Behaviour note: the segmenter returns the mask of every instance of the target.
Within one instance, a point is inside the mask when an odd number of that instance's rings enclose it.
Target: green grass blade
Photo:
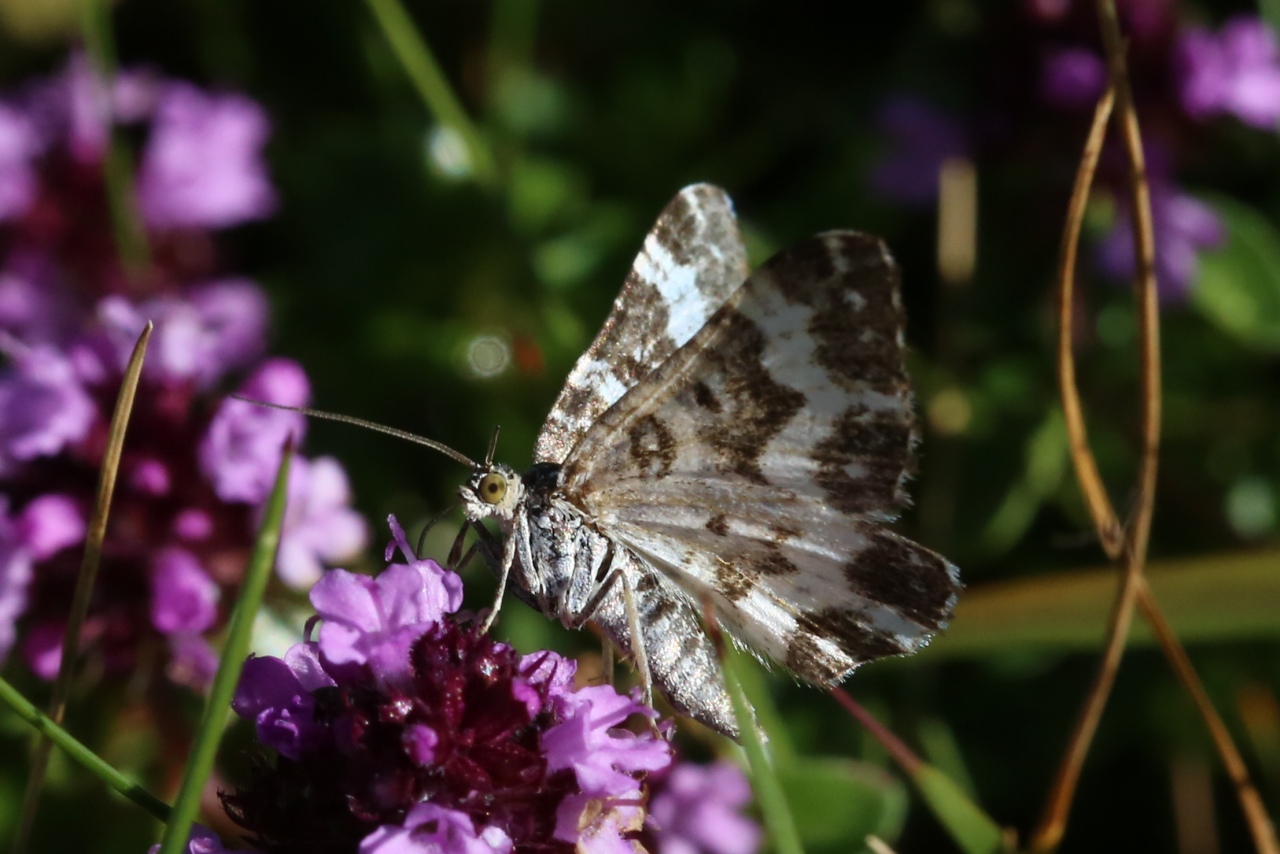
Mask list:
[[[778,854],[802,854],[803,848],[781,784],[765,748],[762,735],[749,702],[735,673],[736,668],[731,655],[721,655],[721,667],[724,681],[730,697],[743,746],[747,756],[752,787],[761,810],[766,828]]]
[[[1007,849],[1004,831],[993,821],[948,777],[933,766],[922,763],[913,770],[911,776],[927,805],[957,845],[967,854],[999,854]]]
[[[41,733],[47,741],[63,750],[71,759],[99,778],[110,787],[161,821],[167,821],[170,815],[170,807],[150,793],[138,783],[130,779],[104,761],[85,745],[77,740],[29,701],[5,680],[0,679],[0,701],[13,710],[17,716]]]
[[[949,629],[921,654],[924,658],[1005,654],[1010,650],[1096,650],[1103,637],[1106,616],[1115,594],[1116,575],[1113,569],[1076,569],[1058,573],[970,587],[961,598]],[[1176,634],[1186,643],[1280,637],[1280,571],[1280,551],[1273,549],[1152,562],[1148,571],[1149,583]],[[1152,645],[1154,641],[1145,621],[1135,621],[1129,645]]]
[[[56,725],[62,722],[73,679],[81,630],[89,609],[99,567],[122,450],[153,324],[148,322],[139,336],[125,370],[109,430],[93,508],[89,521],[82,559],[74,590],[63,640],[61,661],[48,706],[48,716]],[[22,819],[15,837],[14,854],[24,853],[33,827],[46,774],[52,745],[48,739],[41,739],[34,749],[24,797]]]
[[[230,705],[248,651],[255,618],[274,567],[284,517],[289,469],[293,451],[291,442],[286,444],[277,476],[231,621],[221,658],[184,773],[182,784],[174,804],[172,819],[166,827],[161,846],[161,854],[179,854],[184,850],[190,829],[196,817],[205,783],[211,773],[216,753],[230,710]]]
[[[483,137],[455,96],[433,54],[399,0],[367,0],[372,12],[384,36],[430,112],[441,125],[457,133],[467,147],[473,173],[482,186],[493,188],[497,183],[497,172],[491,152]]]

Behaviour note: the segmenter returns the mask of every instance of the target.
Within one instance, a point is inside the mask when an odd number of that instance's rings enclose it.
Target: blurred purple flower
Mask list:
[[[1085,48],[1069,47],[1047,51],[1043,61],[1041,83],[1041,95],[1046,102],[1056,107],[1072,109],[1093,107],[1104,90],[1107,80],[1107,71],[1103,59],[1095,52]]]
[[[415,559],[393,519],[394,542],[408,563],[394,564],[374,579],[332,569],[311,591],[322,624],[316,640],[294,646],[283,660],[258,657],[247,662],[233,706],[239,715],[254,721],[260,741],[279,752],[273,767],[263,765],[248,787],[222,797],[228,813],[269,852],[293,850],[310,838],[372,854],[406,851],[472,852],[514,850],[628,852],[644,818],[644,778],[670,762],[670,747],[650,730],[638,735],[619,727],[633,713],[652,717],[653,711],[605,686],[572,692],[573,664],[548,651],[523,657],[479,631],[478,625],[449,616],[461,603],[460,579],[432,562]]]
[[[725,760],[706,766],[685,762],[674,763],[670,771],[654,782],[650,803],[647,830],[654,854],[756,854],[762,842],[762,830],[756,823],[741,813],[751,801],[751,788],[739,767]]]
[[[32,672],[49,679],[57,670],[77,561],[61,551],[84,536],[79,509],[91,503],[123,367],[146,320],[157,321],[135,405],[106,541],[110,553],[81,637],[98,670],[108,676],[134,672],[144,649],[168,649],[167,655],[145,658],[177,683],[200,687],[212,677],[218,656],[206,637],[220,629],[219,599],[236,590],[287,435],[302,439],[305,418],[232,401],[220,408],[211,393],[249,370],[240,390],[251,397],[293,405],[305,403],[310,388],[302,367],[285,360],[261,361],[265,348],[269,305],[260,287],[244,278],[220,278],[212,229],[268,214],[276,202],[261,156],[269,126],[261,108],[240,95],[213,95],[147,72],[124,70],[106,85],[79,54],[59,73],[0,101],[0,350],[9,359],[0,369],[0,499],[7,515],[0,529],[0,652],[18,645]],[[366,536],[341,469],[332,459],[311,463],[299,458],[282,553],[282,574],[297,588],[317,578],[322,564],[362,548]],[[103,179],[106,142],[113,127],[137,125],[120,138],[140,140],[138,190],[152,256],[146,276],[127,275],[116,252]]]
[[[368,531],[363,517],[349,506],[352,498],[346,473],[335,459],[323,457],[309,461],[298,457],[291,465],[288,500],[277,561],[277,575],[292,589],[307,590],[320,579],[325,567],[357,554],[368,542]]]
[[[0,223],[25,213],[33,201],[38,185],[33,161],[37,151],[37,141],[34,131],[25,115],[4,104],[0,104]]]
[[[162,634],[199,633],[211,627],[216,620],[219,591],[216,584],[203,569],[195,556],[182,549],[171,547],[160,552],[153,560],[151,622]]]
[[[182,296],[157,297],[136,305],[123,297],[111,296],[99,302],[98,315],[112,340],[119,368],[123,368],[147,319],[156,323],[146,365],[149,375],[165,380],[192,380],[201,389],[210,387],[227,374],[245,366],[261,356],[265,345],[268,307],[266,297],[258,287],[247,280],[229,279],[190,287]]]
[[[280,462],[283,445],[288,437],[299,443],[305,433],[307,419],[298,413],[262,407],[242,400],[226,399],[220,406],[200,444],[198,453],[202,472],[210,479],[218,496],[224,501],[258,503],[264,500],[270,492]],[[250,399],[291,406],[305,406],[310,394],[310,387],[303,368],[290,360],[276,358],[263,363],[240,388],[239,393]]]
[[[97,411],[92,399],[82,385],[71,363],[63,354],[47,347],[38,347],[14,355],[15,363],[9,371],[0,373],[0,477],[10,476],[21,463],[37,458],[56,455],[68,445],[86,437]]]
[[[1158,291],[1163,300],[1179,302],[1185,299],[1199,269],[1198,255],[1203,251],[1219,246],[1225,238],[1225,229],[1212,207],[1167,183],[1153,182],[1150,186],[1156,257],[1155,261]],[[1106,274],[1118,280],[1129,282],[1135,271],[1131,213],[1127,208],[1122,208],[1113,225],[1098,247],[1098,264]]]
[[[162,86],[152,120],[152,132],[140,165],[137,190],[142,214],[148,225],[155,228],[195,227],[222,228],[270,215],[278,204],[262,158],[262,149],[270,131],[264,111],[256,103],[240,95],[210,95],[186,83],[176,82]]]
[[[1216,34],[1204,28],[1192,28],[1183,33],[1178,43],[1175,56],[1183,108],[1192,117],[1202,119],[1225,113],[1234,115],[1245,123],[1266,130],[1276,130],[1280,117],[1280,46],[1273,28],[1255,15],[1238,15],[1228,20]]]
[[[886,140],[886,153],[873,167],[869,180],[871,189],[886,200],[910,207],[927,207],[937,199],[939,169],[948,158],[966,155],[968,148],[967,133],[959,123],[940,108],[921,98],[905,95],[891,97],[880,109],[875,120],[876,127]]]

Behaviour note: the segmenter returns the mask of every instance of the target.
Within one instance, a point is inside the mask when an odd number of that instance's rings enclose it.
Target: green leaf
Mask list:
[[[901,832],[908,806],[908,794],[905,786],[895,777],[879,767],[855,760],[835,758],[807,758],[796,760],[779,770],[779,780],[792,808],[792,814],[806,850],[813,854],[856,851],[860,842],[872,834],[887,840],[895,839]]]
[[[1192,291],[1193,304],[1210,320],[1244,344],[1267,352],[1280,352],[1280,234],[1264,216],[1254,209],[1229,198],[1217,196],[1209,200],[1222,220],[1227,232],[1227,243],[1220,249],[1202,254],[1198,279]]]
[[[249,648],[256,616],[275,563],[285,511],[288,476],[293,450],[291,442],[286,444],[273,490],[268,500],[263,520],[231,620],[219,667],[214,679],[185,769],[182,783],[173,807],[173,814],[162,839],[161,854],[179,854],[185,849],[190,829],[198,812],[205,783],[211,773],[216,753],[230,710],[230,706]]]
[[[912,774],[913,779],[930,809],[959,847],[967,854],[997,854],[1007,849],[1004,831],[996,824],[949,778],[933,766],[922,764]]]
[[[1097,649],[1103,639],[1106,618],[1117,588],[1118,570],[1107,568],[1077,570],[968,588],[962,595],[949,629],[923,654],[927,656],[965,656],[1033,649]],[[1280,637],[1280,571],[1280,551],[1273,550],[1211,555],[1153,563],[1147,571],[1150,584],[1174,630],[1185,643]],[[1144,621],[1135,620],[1129,644],[1151,645],[1154,641]]]

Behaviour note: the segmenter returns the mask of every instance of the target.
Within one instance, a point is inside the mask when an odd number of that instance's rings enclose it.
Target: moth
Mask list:
[[[879,238],[852,231],[828,231],[783,250],[751,275],[730,198],[718,187],[699,183],[681,190],[657,218],[598,336],[575,364],[537,439],[534,465],[522,473],[487,456],[460,490],[463,513],[472,526],[493,518],[502,536],[487,552],[499,576],[498,605],[507,587],[550,617],[574,628],[593,622],[680,713],[736,738],[737,729],[702,613],[705,600],[731,638],[807,682],[830,687],[873,658],[915,652],[946,624],[960,588],[956,566],[886,527],[907,500],[904,484],[913,468],[915,436],[911,389],[904,362],[904,318],[897,267]]]
[[[371,427],[437,449],[473,469],[459,492],[466,526],[479,535],[473,545],[500,577],[491,623],[507,590],[572,629],[591,622],[635,664],[647,694],[656,686],[676,711],[733,738],[739,735],[712,642],[702,621],[705,601],[731,639],[810,684],[833,686],[869,659],[915,652],[945,626],[961,588],[956,566],[887,527],[908,500],[904,485],[914,467],[915,426],[905,352],[899,270],[879,238],[850,230],[821,233],[779,253],[752,274],[731,202],[723,189],[701,183],[682,189],[660,213],[599,333],[574,366],[537,439],[533,465],[522,473],[493,459],[496,434],[482,463],[440,443],[350,417],[304,409],[299,411]],[[482,523],[491,518],[501,534],[495,538]]]

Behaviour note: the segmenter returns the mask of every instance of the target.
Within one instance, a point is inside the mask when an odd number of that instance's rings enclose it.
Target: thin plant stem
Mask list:
[[[276,561],[285,509],[289,469],[293,451],[293,438],[286,442],[273,490],[267,502],[263,519],[230,622],[227,637],[184,772],[182,783],[174,803],[172,820],[166,825],[159,854],[179,854],[184,851],[190,830],[199,810],[205,784],[211,774],[216,754],[230,711],[230,707],[249,648],[255,618]]]
[[[1274,824],[1268,814],[1258,791],[1251,779],[1243,759],[1199,678],[1184,648],[1166,619],[1145,577],[1140,584],[1138,605],[1157,638],[1172,668],[1203,719],[1234,788],[1254,841],[1256,850],[1262,854],[1280,854],[1280,842],[1277,838]]]
[[[498,177],[494,159],[485,140],[456,97],[428,45],[399,0],[367,0],[372,12],[384,36],[430,112],[439,124],[458,134],[468,150],[472,172],[479,184],[490,189],[496,188]]]
[[[107,131],[107,145],[103,165],[103,177],[113,234],[122,265],[126,272],[137,275],[150,265],[150,251],[133,190],[133,164],[130,152],[116,131],[113,118],[112,91],[117,62],[109,6],[104,0],[79,0],[81,32],[94,77],[92,90],[96,98],[96,119],[102,122]]]
[[[772,761],[766,750],[762,733],[750,703],[730,661],[723,635],[709,597],[702,602],[704,624],[715,647],[726,689],[729,695],[743,748],[747,757],[751,783],[766,827],[778,854],[803,854],[803,849],[795,823]]]
[[[61,658],[49,701],[48,716],[56,724],[61,724],[73,681],[81,631],[89,609],[99,567],[125,437],[153,324],[148,322],[137,340],[125,370],[109,430],[93,508],[89,521],[84,549],[63,638]],[[42,738],[35,746],[25,792],[22,817],[12,851],[16,854],[24,853],[32,831],[52,746],[51,740]]]
[[[146,790],[142,785],[132,780],[104,761],[85,745],[76,739],[28,700],[16,688],[0,678],[0,702],[9,707],[17,716],[37,730],[48,742],[57,746],[72,759],[120,794],[137,805],[160,821],[167,821],[170,814],[169,806]]]
[[[1059,379],[1074,468],[1102,546],[1110,559],[1123,565],[1121,588],[1111,612],[1104,655],[1071,737],[1041,819],[1030,840],[1032,851],[1053,851],[1061,841],[1082,765],[1115,677],[1135,606],[1141,607],[1171,665],[1203,719],[1232,780],[1259,852],[1280,854],[1274,830],[1244,764],[1175,634],[1170,629],[1143,575],[1153,513],[1160,433],[1161,394],[1158,302],[1154,268],[1155,250],[1149,191],[1137,117],[1128,83],[1124,49],[1113,0],[1097,0],[1102,36],[1108,58],[1111,83],[1096,110],[1069,205],[1059,268]],[[1089,445],[1076,384],[1072,340],[1073,287],[1076,253],[1084,210],[1113,102],[1120,104],[1117,122],[1130,162],[1130,188],[1136,258],[1135,299],[1138,317],[1142,394],[1142,446],[1135,509],[1127,526],[1121,526],[1104,488]]]

